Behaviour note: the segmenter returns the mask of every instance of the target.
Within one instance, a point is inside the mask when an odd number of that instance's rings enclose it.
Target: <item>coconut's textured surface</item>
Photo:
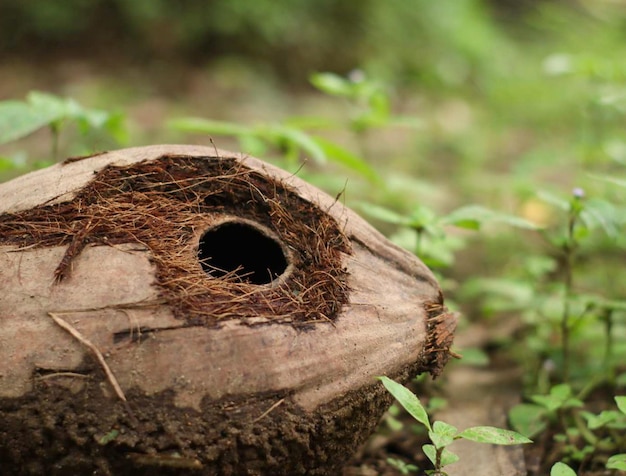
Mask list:
[[[390,400],[374,377],[382,374],[404,379],[424,370],[438,375],[447,359],[456,319],[445,310],[438,285],[429,270],[414,256],[396,247],[336,200],[289,174],[253,158],[202,147],[156,146],[123,150],[65,162],[0,185],[0,474],[334,474],[374,427]]]

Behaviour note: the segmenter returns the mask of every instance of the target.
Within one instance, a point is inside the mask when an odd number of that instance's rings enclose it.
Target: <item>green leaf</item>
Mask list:
[[[494,444],[499,445],[514,445],[519,444],[532,443],[532,441],[526,437],[514,431],[487,426],[479,426],[466,429],[456,436],[458,437],[477,442]]]
[[[102,436],[98,441],[99,444],[103,446],[106,445],[112,441],[114,441],[119,435],[119,431],[115,429],[114,429],[110,431],[106,434],[107,435]]]
[[[402,422],[394,417],[389,415],[385,418],[385,422],[391,431],[396,432],[401,430],[404,426]]]
[[[598,416],[590,412],[584,411],[580,413],[587,422],[587,425],[590,430],[595,430],[600,428],[610,423],[614,422],[618,420],[623,416],[620,412],[607,410],[603,410]]]
[[[366,89],[360,88],[356,91],[362,96],[368,96],[369,109],[354,118],[351,123],[352,129],[356,132],[361,132],[376,127],[381,127],[387,125],[390,115],[390,108],[389,99],[385,93],[375,88],[370,88]]]
[[[441,468],[459,461],[459,456],[444,447],[441,456]],[[434,466],[437,467],[436,462],[436,454],[437,450],[432,444],[426,444],[422,446],[423,453],[424,452]]]
[[[412,464],[406,464],[403,460],[392,458],[387,458],[386,462],[395,468],[399,470],[401,474],[408,474],[411,472],[417,471],[419,468]]]
[[[473,278],[467,281],[464,287],[464,292],[467,297],[484,296],[485,303],[489,309],[496,311],[523,310],[531,308],[537,297],[536,290],[533,285],[526,280],[514,279],[508,279],[503,277],[498,279],[492,278]]]
[[[550,476],[576,476],[575,471],[565,464],[561,462],[558,462],[553,465],[551,469]]]
[[[561,408],[575,408],[584,406],[582,401],[571,397],[571,389],[569,385],[565,384],[559,384],[551,388],[549,395],[535,395],[530,397],[532,401],[543,406],[551,412],[553,412]]]
[[[22,168],[25,166],[25,163],[14,158],[0,156],[0,172],[14,170]]]
[[[102,110],[94,109],[87,109],[89,110],[84,110],[79,114],[75,118],[84,123],[85,129],[103,129],[106,125],[111,115],[110,113]]]
[[[128,143],[129,139],[129,132],[128,128],[126,124],[126,117],[123,113],[116,112],[112,113],[109,113],[106,122],[103,127],[114,140],[120,144],[124,144]]]
[[[388,118],[390,114],[390,105],[389,96],[381,89],[376,87],[371,93],[369,99],[369,104],[373,112],[378,119],[378,120],[386,123]]]
[[[436,447],[431,444],[426,444],[422,446],[422,449],[424,453],[428,458],[431,461],[432,465],[436,467],[437,463],[436,462]]]
[[[268,142],[257,136],[253,134],[243,134],[236,136],[242,151],[257,157],[261,157],[266,155],[270,146]]]
[[[448,406],[448,402],[445,398],[441,397],[431,397],[428,402],[427,411],[428,413],[432,413],[446,408]]]
[[[73,99],[66,99],[48,93],[33,91],[28,94],[25,102],[15,101],[8,101],[0,102],[0,144],[19,139],[45,126],[53,127],[57,133],[64,120],[70,119],[76,121],[82,134],[88,132],[92,129],[103,129],[110,133],[115,139],[122,139],[122,133],[127,132],[121,126],[121,115],[116,115],[96,109],[86,109]]]
[[[611,203],[605,200],[595,198],[587,201],[584,209],[581,214],[582,221],[591,229],[601,227],[609,237],[614,237],[618,236],[621,230],[621,225],[626,221],[626,217],[623,211],[615,206]]]
[[[553,412],[560,408],[563,402],[561,399],[558,399],[551,396],[538,395],[534,395],[530,397],[531,400],[547,409],[549,412]]]
[[[568,211],[570,207],[570,202],[556,195],[544,190],[537,191],[538,198],[551,205],[555,207],[564,211]]]
[[[488,365],[490,361],[489,355],[483,350],[479,348],[475,347],[473,348],[461,349],[462,358],[461,363],[464,365],[479,367],[484,367]]]
[[[365,202],[359,202],[357,205],[362,211],[371,217],[378,220],[389,223],[404,226],[411,226],[412,222],[411,218],[406,216],[401,215],[390,209],[369,203]]]
[[[593,175],[592,177],[596,179],[604,181],[621,187],[626,188],[626,179],[618,178],[609,176],[605,176]]]
[[[289,142],[299,148],[313,160],[320,164],[324,164],[327,160],[326,154],[323,148],[309,135],[305,132],[298,129],[286,126],[279,125],[268,128],[275,135],[277,139]]]
[[[113,136],[119,142],[123,142],[127,130],[123,125],[123,116],[96,109],[86,109],[73,99],[67,99],[43,92],[33,91],[27,95],[26,102],[12,101],[0,102],[0,144],[19,139],[45,126],[53,127],[58,130],[64,120],[70,119],[76,121],[80,131],[84,134],[93,129],[103,129]]]
[[[53,113],[46,114],[36,110],[26,103],[18,101],[4,101],[0,103],[0,144],[6,143],[23,138],[41,128],[48,125],[57,118]]]
[[[433,423],[433,427],[432,431],[429,431],[429,437],[432,442],[436,448],[441,448],[447,446],[453,442],[458,431],[456,427],[441,421],[436,421]]]
[[[360,174],[372,182],[380,183],[381,179],[378,173],[360,157],[353,154],[347,150],[332,142],[326,140],[320,137],[313,137],[318,146],[322,149],[329,160],[339,163]]]
[[[618,408],[622,413],[626,414],[626,396],[615,396],[614,398],[616,402]]]
[[[607,461],[606,466],[607,469],[614,469],[624,471],[626,471],[626,454],[619,454],[611,456]]]
[[[478,230],[483,224],[492,223],[499,223],[519,228],[535,230],[541,228],[533,223],[520,217],[492,210],[479,205],[468,205],[455,210],[442,219],[442,223],[454,225],[458,227],[474,230]]]
[[[410,222],[409,226],[413,228],[425,228],[430,227],[429,231],[434,232],[434,230],[437,226],[439,221],[435,212],[431,209],[425,206],[421,205],[417,205],[413,210],[410,216]]]
[[[336,96],[349,97],[353,96],[355,92],[354,84],[350,81],[342,77],[332,73],[314,73],[310,78],[311,84],[319,90],[325,93]]]
[[[72,113],[76,113],[80,110],[80,106],[74,101],[61,98],[52,94],[36,91],[32,91],[27,96],[26,101],[36,113],[42,116],[50,118],[49,122],[56,121],[63,119]]]
[[[5,171],[12,170],[16,168],[17,168],[13,161],[10,159],[6,157],[1,157],[0,155],[0,172]]]
[[[382,382],[385,387],[413,418],[425,426],[428,430],[432,430],[427,413],[416,395],[412,393],[409,389],[387,377],[383,376],[377,378]]]
[[[626,301],[619,300],[615,300],[607,299],[602,296],[599,296],[591,294],[588,295],[582,294],[580,296],[584,305],[604,310],[622,311],[626,311]],[[617,386],[622,386],[617,382]],[[626,374],[623,375],[626,377]]]
[[[550,396],[564,401],[572,395],[571,387],[567,384],[558,384],[553,386],[550,390]]]

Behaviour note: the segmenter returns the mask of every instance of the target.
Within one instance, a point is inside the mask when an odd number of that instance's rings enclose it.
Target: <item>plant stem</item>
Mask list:
[[[60,125],[58,121],[50,123],[50,127],[52,135],[52,160],[57,163],[58,160],[59,141],[60,131]]]
[[[615,381],[615,370],[612,365],[613,349],[613,338],[612,334],[613,324],[613,309],[606,308],[602,317],[605,325],[606,344],[603,362],[603,367],[606,371],[606,378],[609,384],[613,385]]]
[[[576,210],[571,210],[569,215],[568,226],[567,242],[564,248],[565,255],[564,274],[564,302],[560,328],[561,328],[563,368],[563,382],[569,383],[570,359],[570,303],[572,295],[573,283],[573,269],[574,251],[576,244],[574,233],[577,215]]]
[[[580,434],[588,444],[592,445],[592,446],[596,447],[598,443],[598,439],[591,430],[589,430],[586,424],[582,419],[579,413],[574,410],[572,414],[575,424]]]
[[[445,447],[440,447],[442,448],[436,448],[436,458],[435,469],[438,475],[441,471],[441,460],[443,451]]]
[[[569,254],[566,258],[564,301],[563,314],[561,320],[562,353],[563,363],[563,381],[567,384],[569,381],[569,374],[570,354],[569,337],[570,339],[569,330],[570,298],[571,294],[572,278],[570,257]]]
[[[415,228],[416,234],[416,240],[415,255],[419,257],[421,254],[422,236],[423,238],[424,229],[422,228]]]

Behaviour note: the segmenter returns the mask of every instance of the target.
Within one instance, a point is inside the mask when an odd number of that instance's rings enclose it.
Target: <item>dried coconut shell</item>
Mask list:
[[[391,399],[374,377],[382,374],[405,380],[423,371],[438,376],[447,360],[457,318],[445,309],[437,280],[418,258],[394,245],[341,203],[293,175],[254,158],[206,147],[167,145],[120,150],[65,162],[0,184],[0,474],[167,474],[333,474],[372,431]]]

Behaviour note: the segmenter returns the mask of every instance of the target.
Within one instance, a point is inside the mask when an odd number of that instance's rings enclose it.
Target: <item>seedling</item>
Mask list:
[[[551,388],[549,395],[533,395],[529,398],[535,403],[522,403],[512,408],[509,415],[512,426],[521,433],[529,437],[534,437],[545,429],[547,425],[547,421],[557,421],[559,413],[572,408],[581,408],[583,403],[572,395],[572,391],[570,386],[566,384],[560,384]],[[562,429],[567,431],[566,424]]]
[[[18,140],[42,128],[48,127],[52,133],[51,158],[54,162],[58,159],[60,134],[65,125],[72,122],[76,124],[81,134],[85,135],[96,130],[103,130],[116,141],[120,143],[126,142],[127,136],[127,130],[124,125],[124,115],[96,109],[85,108],[73,99],[67,99],[47,93],[35,91],[31,91],[27,96],[25,101],[10,100],[0,101],[0,144]]]
[[[544,236],[560,259],[559,273],[562,277],[562,299],[559,329],[561,344],[561,358],[562,364],[560,380],[569,384],[573,365],[572,344],[573,333],[583,326],[591,311],[599,311],[610,328],[612,324],[614,306],[608,306],[604,304],[607,300],[600,298],[587,299],[576,291],[576,263],[580,258],[582,246],[589,241],[592,231],[599,229],[605,232],[608,237],[614,238],[618,236],[622,221],[622,212],[609,202],[595,197],[587,198],[584,189],[574,187],[570,199],[564,199],[543,191],[539,193],[540,198],[562,212],[565,218],[564,230],[545,230]],[[611,358],[610,329],[607,336],[607,358]],[[592,322],[588,318],[586,322]]]
[[[537,230],[537,226],[530,222],[521,218],[501,212],[494,211],[479,205],[470,205],[459,208],[444,216],[439,216],[431,209],[422,205],[416,205],[410,214],[402,214],[388,208],[363,202],[358,205],[367,215],[384,222],[407,228],[415,232],[416,238],[415,254],[424,260],[426,264],[433,265],[428,258],[428,254],[424,255],[423,243],[426,237],[432,240],[441,240],[446,236],[445,227],[450,226],[477,231],[484,225],[491,224],[503,224],[519,228]]]
[[[315,130],[341,130],[345,126],[328,117],[294,117],[281,122],[263,122],[247,125],[196,117],[172,119],[169,123],[169,127],[180,131],[216,135],[235,137],[244,151],[259,156],[267,156],[269,149],[278,150],[287,167],[292,168],[297,167],[301,158],[305,157],[323,165],[329,161],[345,166],[373,183],[382,184],[379,173],[359,155],[354,153],[338,144],[310,131]],[[351,118],[347,126],[358,137],[371,128],[398,125],[412,125],[410,118],[393,117],[390,110],[390,98],[382,86],[357,72],[347,79],[331,73],[318,73],[311,76],[311,83],[321,91],[329,95],[346,99],[352,104],[357,112]]]
[[[405,475],[414,472],[418,471],[420,469],[415,465],[406,463],[402,460],[394,458],[388,458],[387,463],[396,468],[401,474]]]
[[[330,161],[343,165],[374,183],[380,180],[377,172],[361,158],[348,150],[335,143],[318,136],[310,134],[299,127],[288,122],[282,123],[262,123],[245,125],[194,117],[174,119],[167,124],[173,129],[186,132],[235,137],[239,142],[242,149],[254,155],[264,156],[268,154],[268,149],[273,148],[281,152],[281,157],[287,166],[292,168],[297,167],[302,156],[309,158],[319,164],[324,164]]]
[[[327,72],[313,74],[310,78],[311,84],[319,90],[331,96],[345,99],[351,106],[351,113],[347,128],[362,140],[365,133],[372,129],[391,126],[398,126],[418,129],[424,126],[420,120],[412,116],[399,116],[392,113],[390,92],[388,87],[384,84],[367,76],[364,71],[357,69],[352,71],[345,77]],[[340,124],[336,129],[342,129]]]
[[[626,448],[626,439],[623,435],[626,428],[626,397],[618,396],[614,398],[618,410],[605,410],[597,414],[582,410],[584,403],[573,395],[571,387],[565,383],[553,386],[548,395],[534,395],[529,398],[535,403],[524,403],[513,408],[509,415],[512,426],[522,434],[532,437],[544,431],[548,423],[557,423],[562,430],[554,436],[554,440],[561,446],[563,456],[569,460],[578,462],[583,465],[595,454],[611,454]],[[625,460],[626,455],[620,453],[612,456],[606,461],[607,469],[619,469]],[[560,466],[553,466],[551,475],[569,475],[568,467],[561,462]]]
[[[434,476],[445,476],[444,467],[458,461],[459,457],[447,448],[456,440],[463,439],[483,443],[502,445],[511,445],[531,443],[531,440],[516,432],[489,426],[481,426],[473,427],[460,431],[452,425],[441,421],[436,421],[431,425],[427,412],[417,396],[404,386],[386,377],[378,377],[385,387],[413,418],[427,429],[431,443],[422,446],[423,451],[434,466],[434,470],[427,470],[426,474]]]

